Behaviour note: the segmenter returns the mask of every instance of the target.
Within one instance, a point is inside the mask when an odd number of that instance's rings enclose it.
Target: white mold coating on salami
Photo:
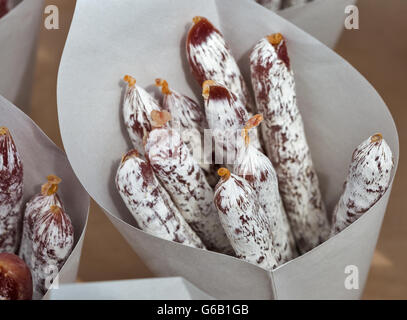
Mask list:
[[[124,202],[142,230],[160,238],[181,243],[190,246],[200,248],[205,248],[200,239],[187,223],[177,208],[173,203],[168,193],[160,184],[155,176],[151,166],[145,161],[136,156],[131,150],[124,158],[118,169],[116,177],[116,186]]]
[[[142,155],[144,154],[143,141],[145,134],[151,131],[152,127],[150,114],[154,110],[160,111],[160,108],[156,100],[147,92],[142,88],[134,84],[128,84],[126,90],[123,102],[123,119],[132,143],[135,149]]]
[[[30,268],[32,271],[35,296],[40,297],[48,290],[53,278],[58,274],[69,256],[72,250],[74,242],[74,230],[70,219],[63,209],[54,205],[35,220],[33,231],[32,255]]]
[[[208,126],[205,114],[203,108],[190,98],[172,89],[168,88],[168,83],[164,80],[160,79],[156,79],[156,85],[161,86],[164,96],[162,108],[171,114],[172,118],[171,122],[171,127],[180,131],[182,139],[186,144],[192,153],[194,158],[199,164],[204,171],[209,184],[214,187],[218,181],[218,177],[215,166],[212,162],[212,147],[207,150],[205,148],[205,130]]]
[[[64,207],[57,193],[50,195],[42,195],[41,193],[34,196],[26,205],[23,220],[23,225],[22,238],[20,247],[19,251],[19,255],[31,268],[31,261],[33,249],[33,233],[35,222],[50,210],[52,206]]]
[[[8,129],[4,127],[0,127],[0,252],[15,253],[19,245],[20,239],[20,233],[22,218],[22,214],[21,210],[23,191],[23,165],[15,144]]]
[[[343,192],[333,214],[332,235],[336,234],[358,219],[376,203],[381,198],[388,188],[390,183],[393,166],[393,156],[390,148],[384,139],[379,135],[375,135],[362,142],[354,151],[347,179],[346,179]]]
[[[222,34],[206,19],[202,17],[195,17],[196,22],[191,28],[188,35],[186,47],[187,47],[187,55],[190,66],[195,77],[201,86],[205,80],[214,80],[224,85],[235,94],[245,107],[247,111],[254,111],[254,105],[246,84],[237,64],[228,47]]]
[[[246,180],[235,175],[231,174],[229,178],[222,178],[216,187],[214,201],[217,208],[222,225],[236,253],[237,257],[264,268],[270,270],[277,266],[277,261],[275,260],[271,251],[271,243],[269,233],[265,224],[261,217],[264,217],[264,213],[258,201],[254,191]]]
[[[146,152],[146,156],[156,175],[170,195],[176,205],[187,222],[198,235],[208,249],[224,253],[233,253],[230,243],[220,223],[216,208],[213,202],[213,191],[206,179],[203,171],[192,156],[188,148],[175,129],[161,128],[152,131],[147,138],[145,148]]]
[[[204,83],[204,101],[206,117],[214,139],[215,151],[217,162],[229,165],[233,165],[235,163],[238,151],[242,146],[241,131],[248,120],[250,115],[233,92],[229,91],[226,87],[218,83],[211,83],[206,87]],[[250,132],[252,144],[261,150],[257,129]]]
[[[171,127],[179,131],[184,142],[190,150],[194,158],[204,170],[208,172],[210,169],[210,160],[211,155],[204,155],[204,130],[208,128],[204,110],[195,101],[188,97],[179,93],[171,88],[170,90],[166,81],[157,78],[156,83],[162,86],[162,90],[164,95],[162,108],[170,113],[173,119],[170,121]]]
[[[234,172],[248,181],[256,194],[260,205],[264,212],[272,242],[272,254],[279,265],[284,263],[294,258],[298,255],[296,251],[295,241],[287,218],[279,192],[277,176],[270,160],[261,152],[249,144],[241,149],[238,156],[237,163],[234,168]]]
[[[264,38],[258,42],[252,51],[250,56],[252,81],[258,108],[265,118],[261,126],[268,156],[272,162],[278,177],[280,192],[289,221],[296,240],[297,245],[301,253],[305,253],[326,240],[329,236],[330,229],[324,205],[319,188],[318,178],[314,168],[309,148],[307,143],[302,119],[296,101],[295,85],[293,73],[290,67],[284,38],[275,46],[270,43],[269,39]]]

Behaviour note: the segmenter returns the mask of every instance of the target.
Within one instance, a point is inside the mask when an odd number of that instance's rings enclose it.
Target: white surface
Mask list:
[[[46,181],[46,177],[51,173],[63,178],[58,192],[62,199],[67,213],[71,218],[74,228],[74,247],[72,252],[59,274],[59,282],[63,283],[76,281],[79,262],[88,215],[89,203],[89,196],[79,182],[71,168],[65,154],[51,141],[31,119],[0,95],[0,126],[4,126],[8,127],[17,147],[22,159],[24,170],[24,190],[23,201],[24,205],[31,197],[40,192],[42,184]]]
[[[380,97],[368,82],[350,65],[324,45],[279,16],[249,1],[218,0],[138,1],[102,2],[95,0],[79,0],[60,66],[58,82],[58,109],[62,138],[70,161],[77,175],[89,193],[105,210],[109,218],[150,268],[159,276],[182,276],[215,298],[259,299],[282,298],[359,298],[362,292],[390,191],[370,210],[350,227],[308,253],[279,267],[271,273],[251,264],[230,257],[185,246],[153,237],[135,228],[134,221],[114,187],[114,176],[121,157],[131,146],[120,115],[120,105],[122,90],[120,79],[126,74],[134,75],[140,85],[151,88],[155,77],[161,77],[176,85],[178,90],[201,101],[199,87],[191,77],[185,55],[185,37],[193,15],[203,15],[210,19],[224,34],[246,78],[249,70],[248,55],[251,48],[262,36],[275,32],[282,32],[286,37],[297,84],[298,103],[305,123],[305,129],[327,208],[331,212],[339,197],[353,150],[364,138],[375,132],[381,132],[392,149],[397,167],[398,157],[398,137],[391,115]],[[344,262],[359,266],[360,290],[346,290],[344,286]]]
[[[279,15],[295,24],[300,28],[309,33],[329,47],[333,48],[337,42],[341,33],[344,29],[344,22],[346,17],[345,12],[346,6],[355,4],[357,0],[315,0],[306,4],[288,8],[278,12]]]
[[[0,19],[0,94],[20,108],[24,111],[28,113],[31,90],[32,75],[35,59],[36,42],[42,16],[43,0],[24,0]]]
[[[50,300],[207,300],[212,298],[191,284],[187,281],[180,277],[172,278],[145,279],[135,280],[128,280],[69,284],[61,285],[59,289],[54,289],[50,290]]]

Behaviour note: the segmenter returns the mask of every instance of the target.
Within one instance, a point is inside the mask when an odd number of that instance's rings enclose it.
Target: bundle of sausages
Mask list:
[[[62,267],[71,252],[74,240],[73,235],[73,228],[70,218],[66,213],[61,199],[57,193],[61,179],[53,175],[48,176],[47,181],[41,188],[41,192],[30,199],[23,210],[22,206],[23,192],[23,166],[21,158],[10,132],[6,127],[0,127],[0,253],[19,253],[20,258],[24,260],[32,274],[34,297],[39,298],[45,294],[54,277]],[[3,285],[0,281],[0,292]]]
[[[123,157],[116,175],[116,187],[140,228],[158,237],[195,247],[232,255],[270,270],[314,248],[352,223],[377,202],[389,187],[393,163],[391,150],[380,134],[373,135],[357,147],[353,155],[344,190],[334,211],[332,224],[328,219],[318,180],[305,134],[303,121],[297,105],[294,75],[290,62],[286,39],[278,33],[267,36],[256,43],[250,54],[250,67],[254,99],[222,34],[204,17],[195,17],[186,40],[187,57],[194,77],[202,88],[203,108],[192,99],[170,88],[164,79],[156,79],[156,85],[160,87],[164,96],[162,104],[136,84],[136,79],[125,75],[126,86],[123,107],[124,121],[134,148]],[[215,187],[213,182],[216,172],[220,177]]]

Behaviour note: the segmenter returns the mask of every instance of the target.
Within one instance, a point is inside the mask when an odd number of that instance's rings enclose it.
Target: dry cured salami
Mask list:
[[[63,208],[62,202],[57,192],[58,191],[58,187],[62,180],[58,177],[54,175],[48,175],[46,183],[42,185],[40,193],[32,197],[27,203],[25,209],[23,220],[23,227],[21,244],[19,251],[19,255],[26,263],[30,264],[32,257],[33,233],[35,222],[43,215],[50,210],[51,206],[58,206]]]
[[[136,150],[130,150],[122,159],[116,175],[116,186],[124,202],[141,229],[155,236],[168,240],[173,241],[197,248],[205,248],[200,239],[187,223],[171,199],[167,192],[158,181],[150,165],[144,160],[139,157]]]
[[[205,140],[205,131],[208,127],[204,111],[194,100],[174,90],[169,88],[167,81],[160,79],[156,79],[156,85],[160,87],[164,96],[162,108],[170,113],[172,117],[171,123],[171,127],[179,131],[184,142],[188,147],[192,153],[194,158],[199,164],[204,171],[209,183],[212,186],[216,185],[218,178],[216,170],[212,164],[212,148],[209,150],[205,150],[204,146]]]
[[[129,136],[134,147],[139,153],[140,155],[144,155],[143,139],[148,132],[151,131],[152,127],[150,115],[153,110],[161,111],[160,107],[157,101],[147,92],[142,88],[136,85],[136,81],[133,77],[126,75],[123,80],[127,82],[127,85],[123,100],[123,110],[122,108],[124,122],[128,132]]]
[[[13,9],[18,3],[22,1],[23,0],[0,0],[0,18],[5,15]]]
[[[23,165],[17,149],[9,130],[5,127],[0,127],[0,252],[14,253],[18,248],[20,241],[20,233],[22,218],[21,208],[22,204],[23,188]]]
[[[203,93],[206,117],[214,138],[215,154],[215,162],[218,164],[234,165],[238,151],[242,147],[241,132],[249,118],[249,114],[234,93],[228,90],[225,86],[208,79],[203,85]],[[254,130],[251,137],[253,145],[261,149],[256,129]]]
[[[168,192],[175,204],[186,221],[201,239],[208,249],[224,253],[231,253],[233,252],[228,239],[220,223],[216,208],[213,203],[213,191],[206,179],[203,171],[191,154],[188,148],[177,131],[171,128],[168,127],[164,128],[157,128],[151,131],[146,140],[145,148],[146,156],[157,177]]]
[[[66,214],[64,209],[56,205],[52,205],[49,209],[41,215],[37,216],[33,229],[32,254],[29,265],[32,272],[34,287],[34,297],[39,298],[43,296],[48,290],[69,256],[72,250],[74,242],[74,231],[70,217]]]
[[[0,18],[6,14],[7,12],[8,14],[9,8],[8,10],[7,1],[9,0],[0,0]]]
[[[34,287],[34,298],[41,298],[47,291],[71,252],[74,240],[73,241],[74,230],[70,218],[66,213],[62,201],[57,192],[62,179],[54,175],[47,176],[47,182],[42,185],[40,193],[32,197],[26,205],[23,221],[23,228],[21,244],[19,252],[20,257],[27,263],[32,272]]]
[[[260,40],[255,46],[250,56],[252,82],[258,108],[265,118],[261,126],[268,156],[272,162],[277,174],[280,192],[291,227],[296,239],[297,245],[301,253],[305,253],[329,238],[330,228],[321,194],[319,188],[318,178],[314,168],[309,147],[307,143],[301,115],[297,106],[294,77],[287,52],[286,41],[281,34],[274,34]]]
[[[2,252],[4,253],[0,253],[0,301],[5,300],[31,300],[33,295],[33,286],[31,273],[28,267],[23,260],[22,260],[17,256],[11,253]]]
[[[375,134],[364,141],[354,150],[349,170],[348,176],[345,182],[344,189],[337,205],[334,210],[331,234],[333,235],[341,231],[359,218],[367,211],[381,198],[388,188],[390,183],[393,166],[393,158],[391,150],[381,134]]]
[[[246,180],[233,174],[226,168],[220,168],[218,172],[221,178],[215,190],[214,202],[218,210],[220,220],[225,231],[235,252],[237,257],[269,270],[273,269],[277,266],[277,262],[272,254],[270,237],[269,232],[262,217],[264,217],[264,213],[262,208],[257,200],[257,195]]]
[[[282,202],[279,192],[277,176],[270,160],[261,152],[250,144],[250,140],[248,132],[249,130],[258,126],[263,119],[262,115],[258,114],[250,119],[243,130],[243,137],[246,145],[240,151],[234,168],[234,172],[248,181],[257,195],[258,201],[264,212],[272,242],[272,252],[274,257],[279,265],[288,261],[297,256],[295,242]]]
[[[192,26],[188,33],[186,47],[188,60],[193,74],[198,83],[202,86],[205,80],[213,80],[224,85],[236,95],[247,111],[254,112],[254,107],[253,100],[247,88],[247,86],[236,62],[220,31],[215,28],[210,21],[203,17],[194,17]]]

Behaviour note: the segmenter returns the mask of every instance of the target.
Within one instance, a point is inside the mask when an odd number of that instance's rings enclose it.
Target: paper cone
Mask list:
[[[67,213],[71,218],[74,229],[74,246],[71,254],[58,275],[59,283],[67,283],[76,281],[78,268],[88,216],[89,202],[89,196],[83,188],[73,172],[65,154],[51,141],[31,119],[0,95],[0,126],[6,126],[10,131],[22,159],[24,170],[24,190],[23,203],[25,203],[33,196],[39,192],[44,181],[49,174],[55,174],[63,179],[58,192],[64,204]]]
[[[31,92],[32,78],[34,67],[37,38],[42,17],[43,4],[44,0],[23,0],[0,20],[0,94],[24,111],[28,114]]]
[[[322,42],[332,49],[336,44],[340,36],[344,29],[345,13],[345,8],[350,5],[354,5],[357,0],[314,0],[314,1],[301,5],[281,10],[277,12],[280,16],[290,21]]]
[[[361,296],[390,192],[390,188],[381,200],[353,225],[325,243],[297,259],[291,261],[271,272],[232,257],[188,247],[154,237],[134,227],[135,222],[115,188],[114,179],[121,156],[131,147],[121,116],[121,94],[120,80],[126,73],[135,76],[139,85],[150,88],[155,78],[162,77],[178,90],[201,101],[199,87],[191,77],[185,55],[185,36],[194,15],[206,16],[222,30],[247,80],[249,73],[248,54],[257,40],[273,32],[281,32],[288,40],[288,48],[296,78],[298,102],[304,119],[307,136],[328,210],[332,211],[339,198],[354,148],[374,132],[381,132],[392,149],[396,168],[399,154],[397,132],[390,113],[381,98],[368,82],[350,65],[327,47],[289,22],[253,2],[228,0],[200,1],[138,1],[102,2],[95,0],[79,0],[60,66],[58,81],[58,109],[61,132],[67,154],[73,168],[86,189],[104,210],[109,218],[137,253],[158,276],[181,276],[212,296],[221,299],[279,299],[296,298],[349,299]],[[359,271],[359,285],[357,290],[346,290],[344,283],[347,275],[344,271],[347,265],[356,265]]]
[[[141,279],[135,280],[130,280],[110,281],[69,284],[62,285],[59,290],[50,290],[50,300],[207,300],[212,298],[181,277],[173,277],[171,278]]]

